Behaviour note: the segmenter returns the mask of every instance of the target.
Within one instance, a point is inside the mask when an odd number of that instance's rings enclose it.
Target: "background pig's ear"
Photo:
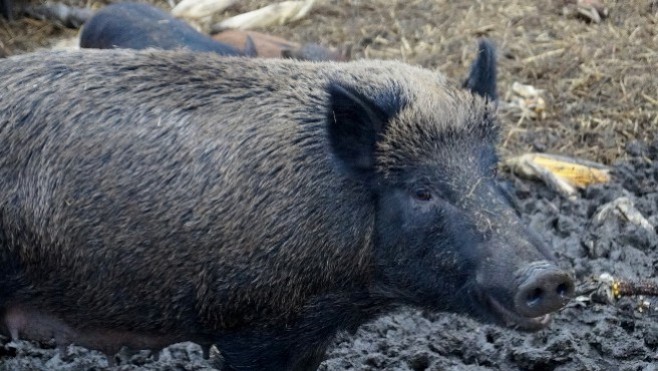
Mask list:
[[[253,38],[249,35],[247,35],[243,52],[244,56],[253,57],[257,57],[258,53]]]
[[[493,101],[497,101],[496,82],[496,57],[495,48],[489,40],[484,39],[479,42],[478,54],[471,67],[469,75],[462,86],[476,94]]]
[[[350,172],[366,175],[373,170],[375,161],[374,154],[377,138],[384,129],[387,123],[401,108],[399,104],[400,99],[393,94],[372,98],[364,95],[352,87],[333,82],[328,86],[329,102],[327,117],[329,139],[333,152],[337,158]]]

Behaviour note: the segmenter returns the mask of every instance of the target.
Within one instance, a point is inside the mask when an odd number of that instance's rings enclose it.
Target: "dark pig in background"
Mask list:
[[[0,13],[4,18],[8,20],[12,20],[13,18],[13,14],[12,1],[10,0],[0,0]]]
[[[337,51],[312,43],[302,45],[269,35],[252,31],[227,30],[213,36],[212,38],[197,31],[184,21],[175,18],[169,14],[151,5],[139,3],[123,2],[110,5],[102,9],[85,24],[81,32],[80,45],[83,48],[107,49],[116,48],[141,49],[152,48],[168,50],[181,49],[204,52],[214,52],[221,55],[232,56],[245,56],[267,58],[286,58],[317,61],[326,60],[344,61],[349,59],[349,51]]]
[[[85,48],[108,49],[116,48],[137,49],[155,48],[167,50],[182,49],[200,52],[212,52],[226,56],[235,56],[246,55],[243,51],[233,46],[213,40],[212,38],[197,31],[184,21],[175,18],[168,13],[148,4],[124,2],[109,5],[100,10],[84,24],[80,37],[80,47]],[[248,50],[254,48],[247,44]]]
[[[232,58],[180,51],[90,50],[21,55],[0,62],[0,325],[12,338],[53,339],[60,345],[74,343],[113,354],[122,346],[156,349],[188,339],[207,347],[216,343],[229,370],[295,370],[316,368],[337,330],[351,330],[399,305],[469,314],[479,319],[527,330],[541,330],[572,295],[575,287],[568,273],[558,268],[541,240],[524,226],[496,183],[495,65],[493,47],[484,41],[464,87],[453,86],[439,73],[391,61],[362,61],[342,63],[307,63],[288,60]]]

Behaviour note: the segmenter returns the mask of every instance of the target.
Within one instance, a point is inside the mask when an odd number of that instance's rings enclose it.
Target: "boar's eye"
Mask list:
[[[429,190],[425,189],[419,189],[414,192],[414,198],[421,201],[428,201],[432,199],[432,194]]]

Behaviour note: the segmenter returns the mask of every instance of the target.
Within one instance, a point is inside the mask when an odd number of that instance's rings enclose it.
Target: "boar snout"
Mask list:
[[[505,325],[528,331],[537,331],[547,326],[550,322],[552,313],[557,311],[566,305],[574,295],[575,287],[574,281],[569,273],[561,269],[551,262],[546,260],[539,260],[523,264],[512,274],[515,279],[505,279],[506,284],[502,283],[491,277],[483,279],[490,281],[486,283],[480,282],[481,294],[489,307]],[[510,288],[506,290],[500,290],[505,286]]]
[[[514,307],[521,314],[528,317],[539,317],[555,311],[563,307],[570,299],[574,293],[574,282],[568,273],[560,269],[553,264],[547,261],[533,262],[522,268],[517,272],[516,276],[521,278],[514,300]]]

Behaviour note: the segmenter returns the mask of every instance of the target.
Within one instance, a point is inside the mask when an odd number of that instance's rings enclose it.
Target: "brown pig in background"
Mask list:
[[[211,52],[226,56],[245,56],[265,58],[287,58],[318,61],[327,60],[346,61],[349,57],[349,52],[326,48],[315,43],[299,44],[277,37],[253,31],[225,30],[211,37],[201,33],[185,22],[158,8],[148,4],[129,2],[120,2],[104,7],[86,21],[80,35],[80,46],[84,48],[107,49],[119,48],[134,49],[144,49],[151,48],[167,50],[183,49],[200,52]]]

